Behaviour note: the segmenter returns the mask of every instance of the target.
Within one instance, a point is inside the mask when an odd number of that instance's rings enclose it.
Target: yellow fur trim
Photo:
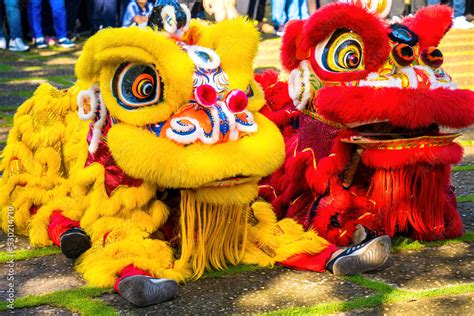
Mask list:
[[[257,179],[250,182],[238,185],[235,185],[231,187],[224,187],[200,188],[196,190],[196,199],[201,202],[206,203],[213,204],[217,204],[230,207],[237,205],[249,205],[256,198],[258,194],[258,190]]]
[[[278,262],[284,261],[291,256],[296,254],[303,253],[315,254],[320,252],[326,248],[329,244],[326,240],[320,237],[313,230],[304,231],[303,227],[291,219],[284,219],[278,222],[276,220],[275,214],[270,204],[265,202],[257,202],[252,205],[253,214],[257,223],[249,228],[248,241],[245,255],[242,262],[249,264],[256,264],[262,266],[270,266]]]

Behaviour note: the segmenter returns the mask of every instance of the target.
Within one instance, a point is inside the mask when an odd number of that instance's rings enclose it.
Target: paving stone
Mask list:
[[[23,249],[30,249],[30,247],[29,242],[27,237],[18,235],[15,235],[15,248],[16,250]],[[7,234],[0,229],[0,251],[6,251],[7,247]]]
[[[465,171],[453,172],[452,175],[452,185],[455,187],[457,196],[464,196],[472,194],[474,194],[474,170],[470,171]]]
[[[0,106],[18,106],[25,102],[25,101],[29,98],[25,96],[13,95],[5,95],[0,98]],[[0,125],[2,125],[2,121],[0,118]]]
[[[335,300],[346,300],[350,298],[361,297],[372,295],[372,291],[335,277],[328,273],[320,273],[291,270],[284,268],[265,269],[228,276],[221,278],[207,278],[194,281],[180,287],[179,296],[171,301],[138,310],[115,294],[107,294],[102,297],[104,301],[118,309],[124,314],[128,315],[177,314],[197,314],[204,315],[213,314],[258,313],[293,307],[313,306],[318,304]]]
[[[0,125],[0,142],[6,142],[8,135],[8,133],[10,129],[9,127],[1,127]],[[0,144],[0,146],[4,145],[2,144]],[[0,151],[2,148],[2,147],[0,147]]]
[[[75,316],[80,314],[76,313],[72,313],[72,312],[65,309],[63,309],[47,305],[42,305],[44,306],[40,306],[33,308],[29,308],[15,309],[11,311],[9,311],[10,314],[15,315],[64,315],[64,316],[68,315],[73,315]]]
[[[427,248],[420,251],[405,251],[392,254],[387,266],[385,269],[372,273],[368,273],[364,276],[391,284],[403,289],[418,290],[438,288],[450,285],[465,284],[474,282],[474,244],[464,243],[459,243],[432,248]]]
[[[441,297],[429,299],[417,300],[386,305],[371,309],[354,310],[349,312],[334,314],[333,315],[343,316],[366,315],[401,315],[408,316],[431,315],[472,315],[472,307],[474,303],[474,294],[464,294],[464,295]]]
[[[464,147],[464,156],[462,162],[459,164],[464,165],[474,165],[474,146],[467,146],[469,147]]]
[[[49,293],[60,290],[64,290],[84,286],[85,282],[78,273],[74,271],[73,265],[73,261],[66,258],[62,255],[52,255],[50,256],[40,257],[27,260],[14,262],[13,272],[14,280],[13,287],[15,291],[15,298],[22,297],[28,295],[39,295]],[[0,300],[4,301],[7,297],[4,291],[9,288],[9,282],[3,276],[0,280]],[[5,276],[9,275],[9,267],[7,263],[0,266],[0,275]]]
[[[464,226],[464,231],[469,231],[474,232],[474,202],[468,202],[466,203],[458,203],[458,210],[461,216]]]

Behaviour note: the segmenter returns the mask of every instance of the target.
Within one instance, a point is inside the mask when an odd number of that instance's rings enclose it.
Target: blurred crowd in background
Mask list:
[[[27,51],[31,44],[38,49],[45,49],[51,45],[55,45],[66,48],[71,48],[75,46],[75,41],[80,35],[89,36],[102,28],[109,27],[124,27],[145,24],[153,8],[155,1],[139,0],[0,0],[0,49],[8,49],[12,51]],[[254,21],[261,32],[280,36],[284,35],[284,27],[287,22],[294,19],[304,19],[319,8],[336,0],[180,0],[190,8],[192,17],[197,18],[219,21],[241,15],[247,16]],[[473,28],[474,0],[451,0],[447,2],[440,0],[393,0],[388,18],[393,22],[399,22],[405,15],[413,14],[423,6],[443,3],[451,5],[454,10],[453,27],[463,29]]]

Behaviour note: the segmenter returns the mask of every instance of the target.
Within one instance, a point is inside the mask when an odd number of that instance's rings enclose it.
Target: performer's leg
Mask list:
[[[168,279],[153,278],[149,272],[138,268],[132,265],[128,265],[120,271],[114,285],[114,290],[121,296],[134,305],[142,307],[157,304],[171,299],[175,297],[178,289],[178,285],[176,281]]]
[[[341,249],[334,245],[328,245],[324,250],[319,253],[311,255],[306,253],[294,255],[282,262],[285,266],[296,269],[307,270],[322,272],[326,270],[336,275],[352,275],[359,274],[379,268],[386,262],[390,254],[391,248],[391,242],[389,236],[380,236],[353,247]]]
[[[54,211],[50,218],[50,223],[48,227],[48,234],[52,242],[60,248],[65,256],[70,259],[75,259],[77,258],[91,247],[91,240],[81,228],[78,221],[74,221],[62,215],[62,211]]]

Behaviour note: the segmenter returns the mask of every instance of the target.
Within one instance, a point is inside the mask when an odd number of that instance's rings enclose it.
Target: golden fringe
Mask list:
[[[249,227],[248,240],[245,255],[242,259],[242,263],[249,264],[255,264],[261,266],[273,266],[275,263],[283,261],[293,255],[302,253],[317,254],[326,248],[329,244],[326,240],[318,236],[317,233],[311,230],[305,232],[302,226],[293,220],[288,218],[278,221],[271,205],[267,202],[259,201],[252,204],[251,208],[252,210],[250,220],[254,223]]]
[[[197,279],[201,277],[206,269],[210,270],[213,268],[220,270],[225,269],[228,263],[235,265],[239,263],[243,257],[247,238],[247,233],[246,206],[226,206],[204,203],[196,199],[196,194],[188,190],[181,190],[181,216],[180,221],[182,245],[181,246],[181,258],[175,262],[175,268],[179,270],[189,263],[192,267],[193,273],[192,279]]]

